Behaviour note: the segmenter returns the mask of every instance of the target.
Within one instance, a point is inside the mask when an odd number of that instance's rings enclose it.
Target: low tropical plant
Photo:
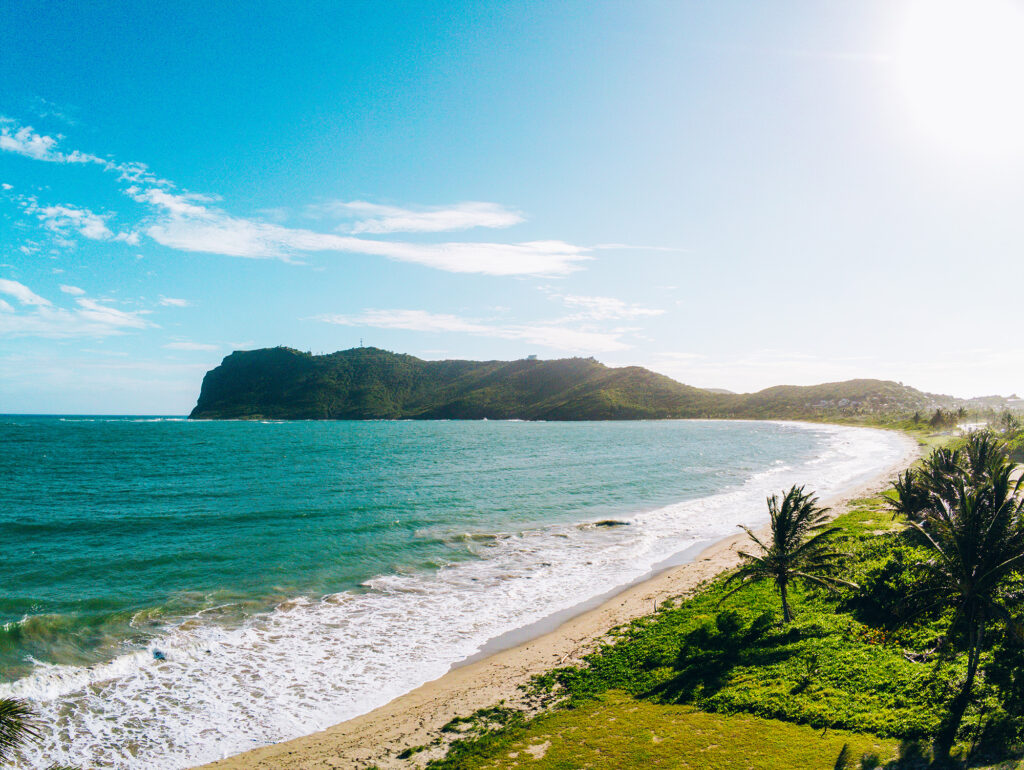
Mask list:
[[[26,742],[37,739],[40,735],[35,713],[25,701],[14,698],[0,698],[0,762],[5,763],[13,762],[18,757],[19,751]]]
[[[794,619],[788,596],[790,586],[797,582],[809,583],[833,591],[840,586],[856,588],[856,584],[836,577],[842,559],[849,555],[834,549],[833,541],[841,531],[839,527],[828,527],[828,509],[818,506],[818,498],[801,486],[794,486],[780,497],[773,494],[767,501],[771,521],[770,528],[771,540],[765,544],[749,527],[743,527],[758,549],[758,553],[739,551],[745,562],[726,580],[726,585],[740,583],[722,597],[722,601],[753,582],[774,581],[781,598],[784,625]]]

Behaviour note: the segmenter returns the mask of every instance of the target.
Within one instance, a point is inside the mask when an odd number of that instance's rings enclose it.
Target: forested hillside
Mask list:
[[[356,348],[318,356],[284,347],[234,352],[205,376],[193,419],[479,419],[584,420],[725,417],[748,418],[806,418],[923,413],[938,408],[955,408],[962,403],[950,397],[928,394],[892,381],[858,380],[805,387],[779,386],[748,395],[692,387],[641,367],[610,368],[591,358],[502,361],[428,361],[375,348]]]

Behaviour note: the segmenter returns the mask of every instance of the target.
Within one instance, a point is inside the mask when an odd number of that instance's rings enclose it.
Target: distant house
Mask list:
[[[527,356],[527,360],[532,361],[538,360],[538,356],[535,354],[531,354]]]

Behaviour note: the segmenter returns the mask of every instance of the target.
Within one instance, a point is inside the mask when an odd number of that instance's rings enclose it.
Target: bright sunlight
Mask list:
[[[1024,81],[1024,12],[1020,3],[1010,0],[917,0],[908,9],[898,56],[899,78],[914,120],[941,144],[974,153],[1003,156],[1024,151],[1024,101],[1021,94]]]

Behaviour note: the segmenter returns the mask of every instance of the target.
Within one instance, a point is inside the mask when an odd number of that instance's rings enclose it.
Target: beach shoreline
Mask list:
[[[397,757],[404,749],[429,743],[449,720],[504,701],[509,705],[521,705],[525,702],[519,686],[535,675],[580,661],[611,629],[651,613],[665,600],[691,594],[721,573],[735,567],[741,561],[738,553],[750,540],[742,533],[714,541],[698,543],[657,566],[647,575],[529,625],[508,632],[488,641],[479,652],[453,665],[447,673],[371,711],[309,735],[240,753],[199,767],[220,770],[316,769],[327,768],[411,767],[410,762]],[[837,515],[843,512],[851,501],[882,491],[894,474],[921,457],[921,448],[907,435],[906,449],[899,460],[842,493],[822,501]]]

